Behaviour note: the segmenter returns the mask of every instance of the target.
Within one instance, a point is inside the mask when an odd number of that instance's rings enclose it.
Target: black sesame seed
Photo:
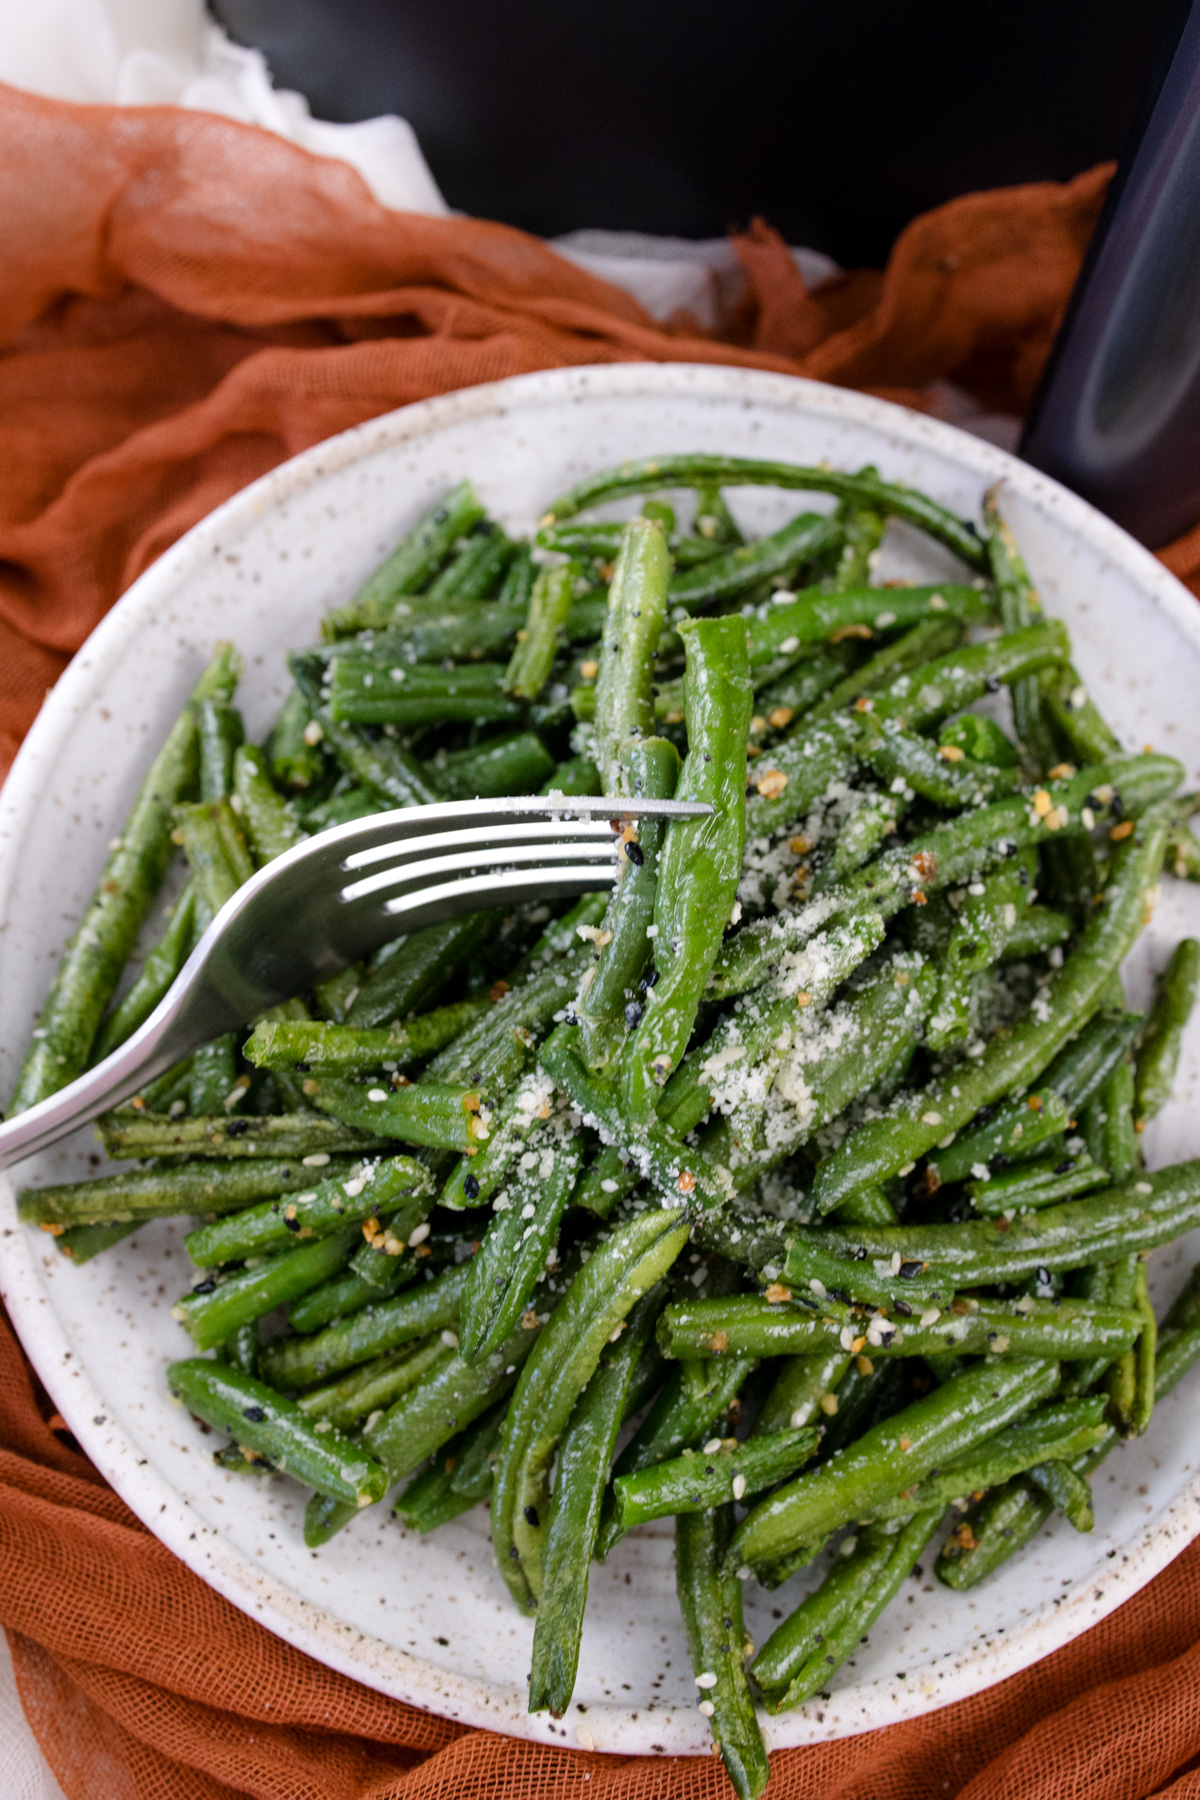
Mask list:
[[[283,1223],[289,1231],[296,1233],[300,1231],[301,1227],[299,1219],[293,1216],[289,1217],[285,1216]]]
[[[193,1294],[201,1295],[210,1293],[216,1290],[217,1282],[215,1276],[209,1276],[196,1285],[192,1290]]]
[[[480,1184],[478,1178],[472,1174],[467,1174],[464,1180],[464,1192],[469,1199],[474,1199],[478,1197],[480,1192]]]
[[[624,1013],[626,1025],[629,1030],[634,1030],[640,1022],[645,1008],[638,1001],[631,1001],[625,1006]]]
[[[250,1131],[250,1121],[246,1119],[231,1119],[227,1125],[226,1132],[227,1138],[238,1138]]]
[[[266,1415],[264,1409],[257,1405],[252,1405],[243,1409],[243,1416],[249,1421],[253,1423],[260,1423],[265,1421]]]
[[[624,852],[627,860],[635,866],[641,866],[645,863],[644,852],[639,844],[629,840],[624,847]]]
[[[540,1523],[539,1516],[536,1508],[531,1505],[524,1506],[524,1517],[527,1524],[533,1528],[538,1528]]]

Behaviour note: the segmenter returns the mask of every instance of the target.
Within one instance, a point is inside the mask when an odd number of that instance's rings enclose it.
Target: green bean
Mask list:
[[[1041,906],[1028,906],[1024,912],[1019,914],[1015,926],[1006,936],[1000,955],[1002,962],[1031,960],[1065,944],[1072,933],[1072,923],[1064,913]]]
[[[1121,754],[1123,747],[1090,698],[1075,669],[1068,663],[1058,672],[1046,672],[1039,678],[1041,706],[1056,736],[1064,743],[1073,759],[1081,765],[1101,763]]]
[[[789,1356],[781,1359],[778,1373],[752,1428],[751,1438],[788,1429],[796,1430],[812,1421],[823,1423],[824,1401],[835,1397],[835,1392],[850,1366],[852,1356],[839,1345],[813,1355]]]
[[[895,1535],[878,1528],[867,1528],[843,1540],[835,1559],[819,1586],[775,1629],[756,1657],[752,1670],[772,1712],[791,1704],[790,1691],[793,1684],[815,1693],[834,1671],[839,1659],[836,1652],[826,1654],[825,1644],[838,1642],[838,1628],[853,1618],[856,1641],[863,1634],[856,1629],[859,1611],[877,1589],[897,1543]]]
[[[719,1207],[728,1187],[704,1153],[685,1146],[673,1132],[653,1121],[633,1126],[618,1105],[613,1087],[591,1076],[578,1052],[577,1028],[565,1026],[558,1027],[538,1050],[538,1065],[607,1139],[620,1146],[644,1178],[650,1181],[663,1199],[677,1202],[682,1195],[698,1208]]]
[[[385,959],[379,961],[346,1006],[346,1023],[356,1028],[381,1026],[403,1018],[430,1001],[463,965],[474,950],[495,933],[499,920],[494,912],[476,912],[418,930],[405,938]]]
[[[997,589],[1004,628],[1010,632],[1029,625],[1041,615],[1041,607],[1012,534],[998,512],[994,489],[985,496],[985,538],[990,566]],[[1014,723],[1018,737],[1035,772],[1044,773],[1055,760],[1054,743],[1042,714],[1040,684],[1030,673],[1013,684],[1012,693]]]
[[[997,1217],[1049,1205],[1109,1184],[1109,1171],[1093,1163],[1088,1155],[1079,1159],[1067,1158],[1061,1161],[1054,1157],[1022,1164],[1014,1169],[971,1182],[966,1189],[973,1209],[982,1216]]]
[[[1137,1059],[1135,1114],[1140,1123],[1155,1117],[1169,1098],[1174,1084],[1182,1047],[1183,1035],[1193,1009],[1200,976],[1200,942],[1193,938],[1184,938],[1177,946],[1160,980],[1154,1003],[1143,1033]]]
[[[192,1058],[188,1094],[189,1109],[196,1115],[218,1115],[222,1109],[229,1114],[245,1095],[246,1088],[239,1084],[235,1034],[227,1033],[196,1051]]]
[[[351,1222],[362,1222],[384,1206],[394,1211],[405,1200],[427,1196],[431,1207],[434,1188],[425,1169],[408,1157],[392,1157],[360,1168],[349,1179],[339,1175],[320,1182],[310,1191],[276,1198],[193,1230],[184,1241],[191,1261],[203,1268],[256,1257],[295,1242],[329,1235]]]
[[[386,1257],[380,1279],[368,1280],[351,1271],[336,1275],[289,1305],[289,1321],[294,1331],[302,1333],[315,1332],[329,1323],[337,1321],[391,1296],[416,1279],[423,1265],[414,1258]]]
[[[369,1085],[335,1077],[308,1078],[304,1089],[315,1105],[343,1123],[370,1134],[407,1143],[470,1153],[487,1137],[489,1115],[477,1090],[430,1080],[397,1088]]]
[[[234,1367],[251,1376],[257,1375],[258,1354],[260,1346],[258,1320],[252,1320],[244,1323],[232,1333],[218,1353]]]
[[[757,1493],[795,1473],[814,1454],[820,1435],[816,1427],[808,1426],[755,1436],[740,1446],[735,1441],[699,1453],[684,1451],[681,1456],[634,1475],[619,1477],[614,1483],[617,1523],[625,1530],[657,1518],[684,1512],[695,1512]]]
[[[537,698],[549,677],[558,647],[559,637],[570,612],[580,571],[576,564],[543,568],[538,574],[531,592],[527,616],[505,674],[505,686],[520,699],[531,702]]]
[[[319,780],[324,768],[324,759],[319,748],[321,734],[320,727],[314,727],[313,712],[308,698],[299,685],[293,685],[268,740],[268,750],[272,777],[284,788],[305,790]]]
[[[136,1231],[142,1220],[123,1222],[85,1224],[66,1228],[56,1239],[56,1245],[61,1253],[80,1266]]]
[[[743,1130],[751,1097],[737,1077],[749,1077],[752,1069],[766,1091],[779,1067],[794,1050],[797,1062],[804,1060],[806,1037],[815,1029],[814,1018],[845,979],[868,958],[883,940],[883,925],[874,914],[864,914],[813,938],[801,952],[780,957],[771,986],[745,996],[720,1022],[706,1042],[690,1053],[665,1086],[658,1113],[664,1124],[683,1138],[704,1118],[724,1088],[723,1108],[730,1111],[730,1101],[742,1108],[739,1122]]]
[[[214,800],[226,797],[232,792],[234,754],[244,740],[244,726],[240,712],[226,701],[206,697],[198,704],[197,712],[200,758],[200,801]]]
[[[1055,1363],[1015,1358],[965,1368],[930,1394],[915,1401],[844,1449],[842,1455],[798,1476],[752,1508],[735,1532],[730,1553],[734,1564],[770,1564],[796,1544],[822,1538],[841,1523],[867,1515],[873,1505],[922,1478],[948,1454],[964,1452],[1052,1394],[1059,1378]]]
[[[139,975],[102,1024],[89,1059],[92,1064],[98,1063],[120,1046],[150,1015],[167,992],[182,968],[192,947],[195,922],[195,890],[189,882],[176,901],[166,930],[147,956]]]
[[[559,764],[547,778],[539,791],[544,794],[560,793],[565,796],[598,796],[603,792],[598,771],[594,762],[586,756],[575,756]]]
[[[21,1069],[9,1110],[10,1115],[25,1110],[75,1079],[84,1070],[98,1027],[165,873],[170,857],[174,806],[194,790],[198,775],[197,708],[208,698],[230,697],[241,665],[231,646],[221,645],[145,776],[125,826],[109,853],[80,926],[66,946]]]
[[[520,543],[515,555],[509,564],[496,599],[496,604],[503,606],[527,605],[537,571],[530,546],[526,543]]]
[[[225,1276],[208,1275],[172,1308],[172,1317],[185,1325],[199,1349],[210,1349],[223,1342],[241,1324],[260,1317],[323,1282],[343,1266],[350,1249],[359,1236],[358,1226],[343,1227],[336,1234],[275,1253]]]
[[[377,629],[390,623],[397,598],[423,589],[448,555],[458,539],[466,535],[484,516],[484,509],[469,483],[463,481],[420,517],[392,552],[361,587],[349,604],[326,615],[322,622],[322,636],[330,642],[364,629]]]
[[[524,1169],[524,1155],[503,1191],[493,1201],[494,1216],[468,1269],[462,1300],[460,1338],[462,1355],[468,1363],[477,1363],[493,1352],[517,1324],[557,1242],[561,1223],[583,1160],[578,1137],[569,1136],[564,1118],[563,1130],[543,1132],[531,1140],[530,1169]]]
[[[542,1553],[542,1590],[536,1614],[529,1686],[529,1712],[547,1710],[560,1719],[567,1709],[575,1684],[591,1563],[612,1454],[638,1364],[650,1340],[663,1295],[659,1286],[643,1296],[633,1308],[615,1345],[604,1348],[597,1366],[572,1409],[560,1443]]]
[[[453,559],[432,582],[426,596],[435,603],[453,599],[468,602],[482,601],[495,592],[518,549],[498,525],[481,518]]]
[[[1016,858],[977,882],[970,883],[965,895],[950,895],[951,903],[959,902],[951,932],[941,955],[938,991],[924,1039],[931,1048],[942,1049],[970,1034],[975,976],[998,960],[1008,936],[1024,908],[1030,871]]]
[[[735,616],[685,624],[687,651],[685,686],[690,746],[677,787],[677,799],[706,801],[714,809],[708,818],[671,821],[658,863],[659,878],[654,913],[656,982],[652,999],[628,1042],[622,1070],[622,1108],[631,1119],[645,1120],[652,1114],[661,1088],[685,1051],[703,993],[736,897],[745,838],[743,759],[751,705],[742,623]]]
[[[141,1222],[146,1219],[182,1215],[231,1213],[257,1201],[294,1192],[312,1184],[316,1169],[298,1160],[264,1159],[259,1162],[206,1163],[195,1162],[126,1171],[81,1182],[22,1189],[18,1202],[19,1217],[33,1224],[67,1226],[115,1221]],[[356,1165],[350,1158],[333,1160],[322,1152],[316,1162],[323,1176],[348,1179]]]
[[[1136,1267],[1133,1302],[1141,1321],[1141,1329],[1134,1351],[1134,1386],[1128,1421],[1130,1433],[1141,1436],[1148,1428],[1153,1410],[1156,1389],[1157,1339],[1157,1323],[1149,1297],[1145,1261],[1139,1257]]]
[[[628,793],[628,758],[632,742],[650,735],[653,728],[651,665],[664,620],[671,561],[661,527],[643,518],[631,522],[622,533],[622,547],[610,588],[596,688],[596,723],[591,752],[599,770],[604,792],[620,796]]]
[[[781,1637],[796,1615],[772,1635],[753,1669],[764,1690],[769,1669],[781,1669],[783,1678],[767,1690],[768,1707],[774,1714],[810,1698],[824,1687],[837,1667],[853,1653],[914,1569],[936,1530],[943,1510],[939,1507],[914,1513],[893,1536],[886,1535],[886,1528],[870,1527],[859,1540],[848,1539],[851,1562],[856,1550],[863,1560],[831,1593],[827,1612],[819,1616],[824,1627],[803,1662]],[[816,1621],[807,1613],[801,1627],[804,1637],[811,1642]],[[839,1564],[817,1593],[835,1582],[847,1564]],[[804,1615],[815,1595],[798,1610]]]
[[[679,1455],[684,1448],[702,1445],[716,1425],[736,1403],[737,1394],[756,1365],[756,1358],[732,1356],[708,1359],[700,1365],[675,1364],[637,1431],[615,1461],[612,1479],[632,1475]],[[595,1555],[602,1561],[626,1533],[617,1521],[614,1491],[611,1485],[603,1503]]]
[[[390,724],[402,728],[456,721],[478,724],[513,720],[521,717],[522,705],[505,691],[505,665],[472,662],[461,664],[448,671],[420,665],[397,666],[385,671],[366,664],[358,657],[343,655],[333,659],[328,670],[330,716],[338,722],[365,725]]]
[[[918,491],[883,481],[876,473],[864,471],[852,475],[830,469],[799,466],[765,460],[705,454],[688,454],[626,462],[616,469],[592,475],[555,501],[538,522],[544,528],[606,501],[662,488],[685,487],[707,488],[750,484],[831,493],[851,504],[868,507],[916,526],[945,544],[978,572],[987,572],[986,549],[974,529]]]
[[[931,617],[945,616],[972,623],[987,623],[993,611],[985,595],[971,586],[946,585],[881,589],[864,585],[830,592],[815,588],[776,599],[747,621],[748,657],[753,671],[778,656],[794,653],[801,645],[894,630],[899,627],[908,628]]]
[[[1200,881],[1200,848],[1187,822],[1197,811],[1197,795],[1187,795],[1176,801],[1174,823],[1169,837],[1164,862],[1164,868],[1178,880]]]
[[[875,908],[887,919],[903,907],[943,888],[976,879],[978,875],[1030,845],[1046,843],[1056,832],[1090,830],[1081,817],[1085,808],[1097,823],[1127,813],[1135,816],[1170,792],[1182,777],[1182,767],[1172,759],[1145,755],[1091,770],[1038,791],[1044,801],[1031,794],[981,807],[884,853],[814,905],[746,926],[724,946],[716,965],[715,978],[724,994],[738,993],[765,980],[780,952],[797,948],[838,914]],[[812,804],[830,777],[826,773],[805,803]],[[845,769],[843,735],[835,764]],[[827,749],[835,721],[823,733]]]
[[[1046,1496],[1057,1510],[1061,1511],[1075,1529],[1082,1532],[1089,1532],[1095,1527],[1091,1490],[1087,1481],[1069,1465],[1061,1462],[1049,1461],[1030,1467],[1026,1477],[1033,1487]]]
[[[676,1585],[697,1686],[702,1692],[698,1707],[710,1719],[714,1742],[738,1800],[756,1800],[767,1788],[770,1771],[744,1666],[752,1650],[744,1631],[740,1580],[725,1565],[725,1550],[732,1527],[732,1508],[724,1507],[705,1512],[679,1515],[676,1522]]]
[[[819,703],[847,678],[847,645],[840,644],[822,649],[778,677],[773,677],[764,685],[756,685],[756,704],[758,711],[766,720],[773,735],[781,733],[799,717],[812,715]]]
[[[503,1093],[514,1085],[529,1063],[535,1043],[545,1033],[555,1017],[573,1000],[585,962],[585,952],[577,940],[574,949],[521,980],[515,981],[488,1012],[452,1042],[430,1064],[426,1074],[435,1079],[468,1081],[485,1086],[489,1093]],[[590,935],[597,928],[585,922],[579,929]]]
[[[453,1268],[414,1289],[371,1306],[308,1337],[284,1339],[269,1346],[262,1355],[262,1376],[278,1388],[289,1390],[306,1387],[433,1333],[456,1330],[466,1268]]]
[[[963,1455],[955,1457],[920,1482],[876,1507],[873,1517],[877,1520],[902,1519],[917,1511],[937,1507],[939,1514],[951,1503],[965,1510],[966,1496],[997,1487],[1015,1475],[1041,1467],[1076,1461],[1080,1455],[1106,1441],[1111,1431],[1104,1421],[1104,1402],[1101,1396],[1090,1400],[1054,1401],[1033,1411]]]
[[[717,603],[749,593],[765,582],[778,583],[789,579],[794,571],[840,549],[844,541],[844,530],[835,517],[803,512],[775,532],[750,544],[730,549],[695,566],[680,570],[670,581],[669,602],[672,608],[683,607],[691,613],[708,609]]]
[[[919,732],[976,700],[994,684],[1012,681],[1060,660],[1069,652],[1065,631],[1057,622],[1016,632],[955,651],[891,682],[890,686],[862,700],[857,716],[871,715]],[[800,817],[833,780],[843,779],[852,766],[856,735],[849,722],[833,718],[816,722],[789,738],[755,764],[754,784],[758,798],[751,797],[748,809],[748,829],[752,835],[767,834]]]
[[[938,740],[941,745],[961,749],[968,760],[1000,768],[1016,768],[1019,761],[1018,753],[1008,736],[996,722],[986,715],[968,712],[948,721],[941,729]],[[1118,745],[1113,754],[1120,756],[1122,751]]]
[[[308,1390],[295,1402],[308,1418],[328,1421],[340,1430],[350,1430],[374,1412],[389,1407],[412,1388],[442,1359],[444,1348],[440,1335],[404,1345],[342,1375],[330,1382]]]
[[[1045,988],[1045,1004],[1014,1025],[1006,1037],[995,1039],[969,1069],[959,1067],[915,1096],[904,1095],[881,1120],[868,1122],[818,1167],[812,1195],[819,1212],[831,1211],[855,1187],[889,1178],[933,1148],[939,1140],[966,1124],[980,1108],[1030,1081],[1087,1017],[1142,926],[1147,897],[1160,867],[1168,820],[1159,808],[1150,810],[1118,852],[1104,903],[1083,933],[1078,946]]]
[[[537,734],[531,730],[507,734],[470,749],[453,752],[439,752],[427,766],[431,777],[446,798],[485,798],[501,795],[534,793],[542,790],[555,770],[554,760]]]
[[[937,1558],[934,1571],[941,1582],[960,1591],[968,1591],[1032,1539],[1054,1513],[1054,1502],[1024,1476],[1020,1476],[988,1492],[969,1520],[952,1535]]]
[[[864,720],[855,739],[855,751],[882,781],[905,788],[941,806],[959,809],[980,805],[1019,786],[1019,772],[970,762],[963,756],[958,761],[947,759],[954,746],[935,747],[917,733],[900,729],[892,720],[877,721],[868,715]]]
[[[1050,1270],[1076,1268],[1097,1262],[1112,1262],[1156,1247],[1200,1223],[1200,1162],[1187,1162],[1102,1192],[1008,1219],[973,1220],[966,1223],[847,1229],[797,1227],[788,1253],[786,1278],[802,1289],[809,1280],[810,1250],[819,1248],[836,1257],[841,1286],[856,1297],[856,1269],[870,1273],[870,1260],[902,1259],[902,1264],[928,1265],[910,1287],[917,1296],[937,1289],[944,1297],[957,1288],[1020,1280],[1042,1267]],[[864,1250],[868,1261],[856,1261]]]
[[[307,835],[274,785],[264,753],[255,747],[243,745],[237,749],[233,764],[233,804],[250,842],[256,864],[261,867],[301,842]]]
[[[326,708],[319,708],[316,715],[329,746],[341,767],[381,810],[435,803],[440,797],[424,768],[395,741],[386,736],[373,737],[365,727],[335,720]]]
[[[505,650],[525,621],[526,604],[506,604],[496,601],[473,603],[457,599],[441,602],[429,595],[398,602],[388,631],[359,637],[346,651],[365,667],[385,671],[397,665],[430,664],[446,661],[467,662]],[[320,652],[328,663],[341,646],[320,646]]]
[[[887,961],[876,976],[823,1017],[817,1017],[806,1027],[807,1012],[795,1014],[800,1021],[762,1108],[739,1104],[736,1066],[724,1094],[716,1090],[721,1106],[734,1102],[727,1114],[709,1126],[689,1164],[706,1193],[712,1182],[707,1173],[712,1167],[729,1169],[735,1190],[742,1191],[770,1168],[777,1166],[868,1089],[885,1077],[896,1061],[911,1052],[931,1003],[936,977],[934,969],[917,959],[898,956]]]
[[[519,1606],[529,1611],[541,1590],[540,1563],[550,1463],[574,1403],[595,1370],[604,1347],[636,1301],[660,1279],[688,1240],[681,1212],[657,1209],[636,1215],[611,1232],[592,1253],[539,1335],[533,1354],[523,1368],[504,1428],[492,1499],[492,1540],[501,1572]]]
[[[498,1450],[507,1404],[500,1402],[478,1418],[463,1436],[451,1481],[454,1491],[474,1501],[485,1498],[490,1494],[494,1478],[494,1457]]]
[[[1033,1093],[1002,1104],[985,1123],[957,1136],[953,1144],[929,1157],[929,1167],[937,1172],[932,1187],[959,1180],[998,1157],[1026,1156],[1030,1150],[1058,1132],[1073,1114],[1081,1110],[1109,1077],[1135,1037],[1140,1023],[1139,1015],[1114,1014],[1106,1009],[1093,1016],[1039,1077]],[[1127,1172],[1123,1160],[1114,1166],[1112,1145],[1105,1146],[1103,1163],[1118,1180]]]
[[[119,1110],[102,1116],[96,1124],[105,1150],[114,1159],[197,1157],[222,1160],[261,1157],[301,1159],[326,1153],[363,1152],[390,1148],[387,1138],[368,1135],[316,1114],[186,1118],[177,1119]]]
[[[535,1332],[518,1329],[487,1364],[472,1368],[464,1362],[450,1343],[443,1343],[443,1354],[418,1385],[405,1394],[364,1433],[364,1444],[385,1468],[389,1484],[408,1476],[452,1437],[479,1418],[514,1386],[518,1371],[534,1346]],[[311,1548],[318,1548],[354,1517],[348,1508],[325,1504],[315,1499],[306,1511],[305,1542]]]
[[[492,1002],[484,996],[456,1002],[382,1029],[369,1029],[312,1021],[259,1022],[243,1047],[244,1056],[257,1067],[289,1070],[300,1065],[303,1073],[365,1073],[384,1068],[387,1072],[421,1063],[462,1034],[467,1027],[491,1009]]]
[[[813,722],[839,712],[861,697],[870,695],[888,686],[898,677],[920,667],[950,651],[962,638],[962,626],[956,618],[936,613],[907,630],[900,638],[878,650],[867,660],[843,676],[811,710],[810,718]]]
[[[394,1504],[394,1514],[404,1525],[425,1535],[474,1507],[478,1501],[453,1490],[451,1476],[465,1432],[451,1438],[440,1448],[430,1462],[413,1477]]]
[[[334,1428],[319,1434],[295,1403],[284,1398],[264,1383],[228,1365],[196,1357],[172,1363],[166,1372],[170,1393],[206,1423],[234,1433],[239,1441],[323,1494],[359,1509],[383,1497],[386,1479],[379,1462]]]
[[[994,1571],[1035,1536],[1053,1512],[1053,1502],[1021,1477],[988,1494],[970,1521],[969,1543],[951,1539],[937,1561],[936,1574],[945,1584],[965,1592]],[[1200,1287],[1193,1276],[1163,1323],[1155,1374],[1156,1396],[1162,1399],[1200,1357],[1200,1329],[1195,1325]],[[1076,1473],[1088,1475],[1118,1440],[1114,1430],[1104,1443],[1082,1456],[1075,1465]]]
[[[619,841],[618,880],[610,899],[591,963],[584,976],[574,1008],[586,1060],[592,1069],[604,1069],[618,1053],[627,1027],[635,1030],[645,1008],[638,996],[638,983],[652,957],[651,940],[647,935],[654,916],[659,863],[667,828],[665,820],[648,819],[627,828]],[[676,790],[681,762],[673,743],[652,736],[634,744],[628,751],[626,767],[630,793],[641,798],[670,799]]]
[[[659,1347],[667,1358],[691,1358],[728,1353],[763,1356],[819,1354],[837,1347],[872,1358],[943,1353],[1080,1360],[1101,1351],[1118,1356],[1132,1347],[1141,1328],[1141,1318],[1128,1308],[1078,1301],[958,1301],[942,1307],[930,1306],[919,1317],[896,1322],[880,1313],[869,1319],[850,1321],[830,1298],[795,1305],[754,1294],[674,1303],[665,1309],[658,1327]]]

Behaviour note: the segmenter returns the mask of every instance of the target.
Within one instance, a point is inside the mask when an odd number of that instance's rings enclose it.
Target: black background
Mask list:
[[[1069,176],[1121,152],[1173,0],[927,0],[920,5],[756,0],[525,0],[509,6],[478,0],[214,0],[214,9],[236,39],[264,49],[278,84],[305,92],[316,116],[344,122],[394,110],[410,120],[450,206],[553,236],[585,225],[702,237],[763,215],[791,241],[823,249],[845,265],[882,264],[897,233],[912,216],[966,190]]]

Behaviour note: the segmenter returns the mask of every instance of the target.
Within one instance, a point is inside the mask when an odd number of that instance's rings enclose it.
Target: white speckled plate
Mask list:
[[[585,474],[627,457],[696,448],[854,467],[868,461],[975,517],[985,487],[997,479],[1047,606],[1073,629],[1081,671],[1126,742],[1172,751],[1200,776],[1200,610],[1150,555],[1080,500],[990,445],[881,401],[789,378],[723,368],[626,365],[524,377],[412,406],[317,447],[249,487],[190,533],[137,582],[84,647],[47,701],[0,798],[0,989],[5,1001],[0,1091],[9,1092],[34,1013],[140,776],[216,637],[234,637],[247,657],[243,697],[251,735],[262,732],[284,695],[283,650],[312,638],[320,612],[346,598],[423,506],[466,474],[508,527],[526,530],[548,499]],[[100,1470],[158,1538],[231,1601],[310,1655],[379,1690],[474,1725],[624,1754],[707,1750],[675,1602],[670,1533],[647,1528],[593,1571],[576,1707],[560,1726],[524,1712],[531,1625],[513,1612],[494,1568],[482,1509],[424,1541],[399,1529],[381,1508],[314,1555],[301,1542],[302,1494],[284,1480],[254,1481],[213,1467],[210,1441],[165,1397],[163,1365],[189,1347],[169,1308],[189,1280],[180,1223],[155,1224],[80,1271],[16,1219],[7,1177],[0,1198],[0,1286],[21,1336],[57,1406]],[[1193,1379],[1162,1404],[1148,1438],[1111,1456],[1098,1479],[1096,1532],[1085,1538],[1057,1520],[997,1581],[963,1597],[915,1580],[834,1683],[834,1695],[766,1724],[769,1743],[781,1747],[880,1726],[974,1692],[1031,1663],[1097,1621],[1151,1578],[1200,1530],[1200,1434]],[[1191,1041],[1177,1098],[1146,1135],[1153,1164],[1200,1153],[1200,1042]],[[1135,1002],[1181,932],[1200,928],[1200,893],[1171,883],[1126,975]],[[906,529],[890,530],[884,572],[950,574],[951,560]],[[747,1592],[749,1630],[759,1643],[805,1588],[802,1577],[777,1593]],[[19,1173],[46,1181],[85,1173],[91,1140],[84,1134]],[[784,495],[733,490],[733,506],[755,530],[778,523],[796,503]],[[1184,1244],[1154,1259],[1160,1297],[1178,1287],[1198,1248]]]

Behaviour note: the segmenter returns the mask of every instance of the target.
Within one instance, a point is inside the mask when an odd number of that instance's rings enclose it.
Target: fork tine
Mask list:
[[[382,910],[392,917],[418,916],[407,918],[408,929],[415,929],[427,921],[421,916],[428,910],[436,920],[477,909],[482,901],[494,906],[499,895],[507,905],[524,900],[550,898],[601,890],[613,884],[615,871],[599,863],[565,865],[551,870],[538,867],[483,873],[421,888],[385,901]]]
[[[542,819],[483,827],[475,826],[435,833],[438,853],[477,844],[527,843],[561,841],[570,838],[581,844],[594,841],[612,844],[613,836],[607,817],[582,821]],[[368,867],[383,861],[419,855],[427,851],[430,839],[427,835],[400,837],[348,854],[342,866],[348,870]]]
[[[544,842],[498,846],[478,846],[388,868],[348,884],[342,889],[340,899],[348,903],[403,886],[441,881],[457,873],[490,869],[499,874],[519,865],[550,865],[571,862],[594,864],[614,863],[615,841],[610,833],[605,838],[592,842]]]

